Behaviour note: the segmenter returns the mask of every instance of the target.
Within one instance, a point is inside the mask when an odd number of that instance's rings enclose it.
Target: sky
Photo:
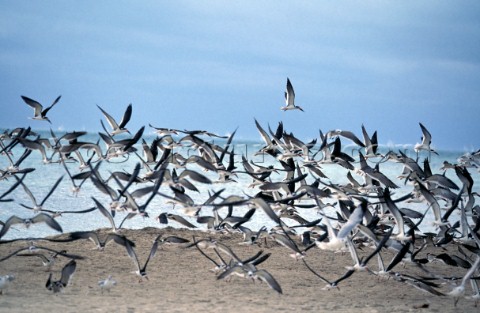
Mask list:
[[[479,1],[70,1],[16,1],[0,0],[0,128],[27,127],[37,129],[101,131],[100,120],[104,119],[97,104],[119,121],[128,104],[133,103],[133,115],[127,127],[133,132],[145,125],[147,134],[153,131],[148,125],[188,130],[201,129],[226,135],[238,128],[235,138],[256,140],[261,138],[255,126],[254,118],[266,129],[269,124],[273,129],[282,120],[286,131],[305,141],[319,137],[318,133],[336,129],[349,130],[361,137],[362,123],[370,134],[376,130],[381,144],[416,144],[421,138],[420,121],[432,133],[432,146],[437,149],[476,150],[480,148],[480,7]],[[62,100],[48,113],[52,123],[31,120],[34,111],[23,102],[21,95],[33,98],[48,107],[59,94]],[[292,81],[297,103],[305,112],[279,110],[285,103],[284,93],[287,77]]]

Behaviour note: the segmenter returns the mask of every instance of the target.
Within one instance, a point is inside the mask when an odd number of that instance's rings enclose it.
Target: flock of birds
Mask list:
[[[0,262],[21,256],[39,257],[50,270],[56,259],[67,259],[59,280],[48,277],[46,288],[56,293],[66,288],[83,257],[37,245],[39,241],[61,242],[68,250],[68,241],[91,240],[100,251],[110,242],[123,246],[133,261],[135,270],[140,279],[148,279],[147,266],[161,244],[177,244],[186,249],[196,249],[215,265],[216,278],[229,280],[234,276],[265,282],[278,293],[283,293],[280,283],[266,270],[258,267],[272,255],[262,251],[244,260],[234,252],[235,248],[208,237],[192,240],[175,236],[155,239],[147,259],[143,264],[139,263],[133,241],[117,232],[127,220],[138,216],[149,217],[149,203],[158,196],[174,204],[176,213],[161,213],[157,218],[160,224],[175,222],[187,228],[196,228],[192,221],[209,231],[227,233],[240,232],[245,236],[242,245],[263,245],[276,242],[326,284],[326,289],[334,288],[359,271],[368,271],[376,277],[387,277],[437,296],[452,296],[456,302],[461,298],[480,300],[479,278],[480,252],[480,207],[474,203],[478,196],[471,174],[480,164],[480,151],[462,156],[457,164],[444,163],[440,173],[435,173],[428,163],[436,152],[432,149],[430,132],[420,123],[422,142],[415,145],[416,159],[401,151],[379,154],[377,132],[370,136],[362,125],[363,140],[352,132],[344,130],[320,131],[319,141],[304,142],[285,130],[281,122],[274,132],[269,126],[267,132],[255,119],[255,124],[265,144],[256,153],[270,157],[272,166],[263,166],[235,153],[232,142],[236,131],[227,137],[201,130],[179,130],[150,126],[158,135],[150,144],[143,138],[144,126],[132,135],[126,127],[132,115],[132,105],[128,105],[120,123],[99,106],[110,128],[104,127],[97,142],[82,141],[85,132],[68,132],[58,136],[51,130],[51,138],[42,138],[28,127],[4,132],[0,137],[0,155],[8,165],[0,171],[0,178],[6,190],[0,197],[0,202],[13,202],[7,196],[19,187],[31,201],[32,205],[20,204],[32,212],[27,218],[14,215],[1,223],[0,246],[13,241],[24,242],[26,246],[0,258]],[[22,168],[22,163],[32,152],[41,154],[44,166],[60,162],[71,180],[73,193],[78,193],[84,184],[92,184],[98,191],[112,199],[107,203],[92,196],[92,207],[84,210],[54,211],[44,207],[45,202],[54,193],[63,177],[58,178],[47,195],[40,202],[30,190],[24,178],[35,174],[35,168]],[[66,214],[84,214],[89,212],[107,217],[112,230],[103,240],[96,230],[71,232],[67,238],[25,238],[2,240],[3,236],[19,223],[28,226],[42,222],[58,232],[64,232],[56,217]],[[315,250],[336,252],[345,251],[351,254],[352,263],[341,277],[330,281],[307,261],[315,256]],[[131,171],[113,172],[107,180],[99,173],[113,160],[127,156],[137,158],[138,162]],[[235,184],[240,175],[249,177],[255,194],[225,194],[224,184]],[[428,265],[432,262],[442,262],[451,267],[464,268],[465,275],[457,277],[446,277],[432,271]],[[34,109],[34,119],[48,121],[47,112],[60,101],[60,96],[46,109],[38,102],[22,95],[23,101]],[[347,174],[348,183],[340,184],[332,181],[324,174],[323,167],[342,168]],[[291,82],[287,79],[284,110],[304,110],[294,103],[295,95]],[[403,165],[403,172],[395,179],[382,173],[381,167],[386,161]],[[269,229],[265,226],[255,231],[245,226],[258,215],[266,216],[275,226]],[[189,194],[198,192],[198,183],[210,188],[203,203],[195,202]],[[435,232],[426,233],[421,230],[428,211],[433,211]],[[411,263],[424,275],[412,275],[398,268],[400,263]],[[351,142],[358,148],[353,156],[343,151],[342,140]],[[4,291],[14,279],[13,275],[0,276],[0,291]],[[102,290],[111,288],[117,282],[110,276],[98,283]],[[419,257],[427,246],[450,251]],[[308,220],[301,215],[303,210],[313,210],[318,213],[318,220]],[[399,186],[394,180],[401,182],[411,190],[400,197],[394,192]],[[119,212],[128,212],[121,224],[117,226],[113,217]],[[411,202],[422,204],[422,211],[405,208]],[[448,170],[459,179],[460,186],[445,175]],[[210,138],[223,138],[223,146],[212,143]],[[182,155],[180,147],[189,147],[189,156]],[[359,249],[372,251],[359,258]],[[12,152],[15,147],[24,154],[14,156]],[[395,256],[386,262],[387,251]],[[421,154],[427,156],[420,162]]]

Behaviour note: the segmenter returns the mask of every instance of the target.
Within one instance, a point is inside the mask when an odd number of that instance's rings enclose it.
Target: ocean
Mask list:
[[[57,180],[63,175],[63,179],[57,188],[44,204],[42,208],[54,211],[83,210],[94,206],[93,196],[108,208],[111,198],[97,190],[90,180],[86,181],[77,195],[72,192],[72,184],[61,163],[43,164],[41,153],[33,150],[29,157],[21,164],[21,168],[36,168],[23,180],[39,203],[42,201]],[[223,188],[222,197],[237,195],[246,198],[259,192],[258,187],[249,188],[253,178],[239,172],[235,178],[236,182],[205,184],[194,182],[199,192],[186,191],[196,204],[201,204],[214,192]],[[123,228],[140,229],[146,227],[156,227],[160,229],[167,226],[184,227],[172,221],[167,225],[159,223],[155,218],[162,212],[181,214],[178,205],[176,207],[167,199],[157,195],[146,209],[150,217],[137,216],[126,221]],[[97,210],[82,214],[65,214],[56,218],[64,232],[91,230],[110,227],[109,221]],[[259,165],[281,167],[276,159],[268,155],[257,155],[256,152],[264,146],[263,142],[234,140],[232,144],[236,155],[235,162],[238,171],[243,171],[241,155]],[[11,202],[0,202],[0,220],[5,221],[12,215],[24,218],[32,217],[36,214],[20,205],[34,206],[23,188],[19,187],[5,198],[15,199]],[[402,173],[403,165],[391,161],[380,163],[380,171],[397,184],[399,188],[393,191],[393,198],[398,198],[411,192],[413,188],[411,184],[397,178]],[[443,174],[441,168],[444,161],[454,164],[459,162],[459,158],[465,155],[465,151],[437,151],[439,155],[420,152],[418,162],[422,168],[425,157],[430,157],[430,164],[433,174]],[[51,236],[59,233],[42,223],[33,225],[28,229],[19,224],[13,226],[1,240],[20,238]],[[104,179],[109,177],[112,172],[119,171],[132,172],[139,160],[133,153],[126,157],[119,157],[108,162],[103,160],[99,170]],[[347,170],[335,164],[322,164],[321,169],[328,178],[321,179],[323,183],[348,184]],[[270,228],[274,224],[261,210],[257,210],[251,221],[243,225],[255,230],[265,225]],[[412,146],[406,145],[390,146],[379,146],[379,153],[384,154],[391,150],[395,152],[404,151],[409,157],[417,158]],[[432,210],[430,209],[421,225],[422,232],[434,231]],[[428,207],[425,203],[403,202],[398,206],[412,209],[423,213]],[[210,171],[206,172],[196,164],[189,164],[188,168],[203,174],[213,181],[218,180],[218,174]],[[315,209],[299,209],[298,213],[308,221],[320,218]],[[478,169],[471,166],[468,170],[474,181],[474,191],[478,192],[480,176]],[[172,150],[186,157],[197,153],[193,148],[183,146]],[[342,151],[358,159],[357,145],[343,145]],[[0,195],[16,182],[14,178],[0,180]],[[461,188],[462,184],[452,168],[444,173]],[[81,138],[81,141],[95,142],[99,139],[97,133],[89,133]],[[13,150],[12,158],[16,160],[26,149],[18,144]],[[81,172],[78,163],[70,162],[66,164],[73,175]],[[225,140],[203,136],[205,140],[221,146],[225,144]],[[117,212],[114,219],[117,227],[128,213]],[[250,208],[242,205],[234,209],[235,215],[243,215]],[[0,169],[6,169],[10,164],[6,156],[2,155],[0,159]],[[283,181],[285,174],[281,172],[271,175],[271,181]],[[206,229],[206,225],[196,223],[196,218],[186,216],[187,220],[202,229]],[[200,215],[212,215],[212,207],[202,207]],[[159,191],[173,196],[168,186],[164,184]],[[142,137],[150,144],[157,135],[149,134]],[[152,184],[132,184],[129,191]],[[326,197],[322,202],[334,204],[338,200]],[[335,209],[326,209],[325,213],[335,217]],[[449,219],[453,222],[459,219],[459,215],[455,212]],[[41,138],[49,138],[51,133],[40,131]],[[363,178],[352,170],[352,175],[362,183]],[[108,184],[117,190],[116,183],[112,179]],[[137,200],[140,205],[147,199],[148,195]],[[449,205],[444,201],[438,201],[443,209]],[[226,213],[226,207],[218,210],[223,217]],[[142,145],[137,144],[138,153],[142,155]],[[284,219],[287,224],[294,225],[295,221]],[[309,176],[306,183],[313,183],[313,178]],[[296,158],[297,163],[302,164],[302,158]],[[368,161],[373,168],[375,159]],[[303,200],[299,203],[313,203]],[[354,163],[355,168],[359,167],[359,163]],[[82,151],[86,160],[88,155]],[[48,156],[53,152],[47,150]],[[349,143],[346,139],[341,142]],[[318,142],[313,151],[319,146]]]

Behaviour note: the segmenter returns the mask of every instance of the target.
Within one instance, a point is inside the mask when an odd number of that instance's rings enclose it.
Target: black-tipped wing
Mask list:
[[[34,116],[41,116],[42,110],[43,110],[43,106],[38,102],[32,99],[25,96],[21,96],[25,103],[34,109]]]
[[[282,290],[280,285],[274,278],[270,273],[265,270],[259,270],[255,272],[256,277],[261,280],[265,282],[269,285],[269,287],[273,289],[277,292],[281,294],[282,294]]]
[[[58,186],[62,180],[64,176],[62,175],[55,183],[49,192],[45,197],[40,204],[40,206],[44,206],[43,205],[47,200],[53,193]]]
[[[50,227],[55,230],[60,231],[58,232],[63,232],[63,230],[59,223],[52,217],[49,215],[45,213],[41,213],[32,218],[32,223],[35,223],[44,222]]]
[[[121,120],[119,125],[117,126],[121,129],[124,128],[129,121],[131,117],[132,113],[132,104],[129,104]]]
[[[70,262],[66,264],[62,270],[62,273],[60,281],[63,286],[66,287],[69,283],[76,269],[76,262],[75,260],[71,260]]]

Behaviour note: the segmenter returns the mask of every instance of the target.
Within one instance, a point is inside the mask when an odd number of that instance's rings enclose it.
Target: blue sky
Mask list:
[[[33,113],[19,96],[24,94],[48,106],[59,94],[63,98],[49,113],[53,129],[101,131],[99,120],[103,118],[97,104],[119,119],[129,102],[133,104],[133,116],[128,128],[134,131],[149,123],[161,127],[185,129],[204,129],[222,134],[232,132],[238,125],[237,138],[260,139],[254,123],[254,117],[265,127],[283,121],[286,129],[305,141],[318,136],[318,130],[346,129],[361,135],[362,123],[370,133],[377,129],[380,143],[416,144],[421,138],[420,121],[431,131],[434,148],[470,150],[480,148],[480,2],[474,1],[185,1],[0,1],[0,97],[2,104],[0,127],[7,128],[30,125],[34,128],[49,128],[49,123],[29,120]],[[304,108],[305,113],[297,111],[283,112],[285,85],[288,76],[296,91],[296,103]]]

